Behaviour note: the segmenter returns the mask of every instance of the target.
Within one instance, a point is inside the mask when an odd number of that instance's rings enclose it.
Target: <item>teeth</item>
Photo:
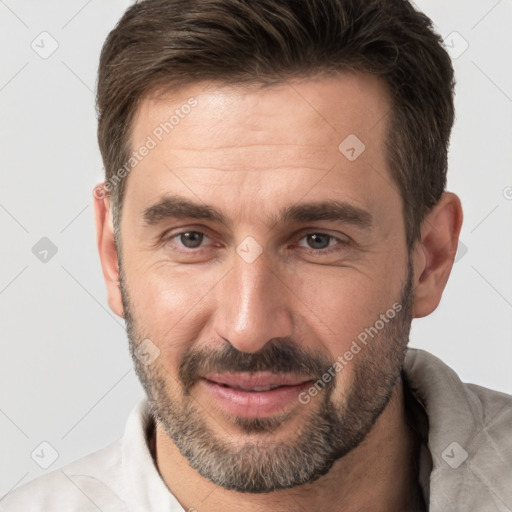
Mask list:
[[[232,386],[222,383],[217,383],[224,387],[231,387],[229,388],[245,391],[262,392],[272,390],[278,388],[283,386],[281,385],[274,385],[263,387],[244,388],[239,386]]]
[[[238,389],[246,391],[254,391],[258,392],[267,391],[274,389],[281,386],[268,386],[266,387],[256,387],[248,389],[239,387],[234,388],[237,389]]]

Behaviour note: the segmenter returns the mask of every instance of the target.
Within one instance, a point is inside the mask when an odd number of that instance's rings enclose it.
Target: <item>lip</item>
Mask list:
[[[279,375],[267,373],[251,374],[208,374],[199,381],[207,392],[225,412],[232,415],[253,418],[264,417],[287,411],[292,404],[299,404],[298,398],[299,394],[310,386],[311,379],[289,375]],[[251,391],[250,388],[260,388],[270,386],[279,386],[267,391]]]
[[[238,388],[246,390],[251,390],[254,388],[274,386],[292,386],[299,385],[305,382],[308,382],[312,379],[309,377],[299,376],[291,374],[278,374],[267,372],[258,372],[253,374],[243,373],[229,373],[219,374],[211,373],[202,377],[208,380],[219,384],[223,384],[233,388]]]

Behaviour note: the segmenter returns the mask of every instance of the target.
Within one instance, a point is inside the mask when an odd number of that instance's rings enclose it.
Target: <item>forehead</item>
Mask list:
[[[129,201],[141,211],[164,193],[179,193],[209,203],[224,201],[241,210],[244,202],[246,207],[258,205],[261,215],[279,201],[295,202],[307,193],[310,200],[327,195],[343,196],[364,207],[386,199],[386,194],[397,196],[398,192],[389,174],[384,145],[390,104],[384,84],[377,78],[363,73],[344,73],[336,76],[290,81],[268,87],[256,86],[229,86],[210,83],[197,83],[170,92],[149,94],[141,100],[132,127],[131,150],[138,153],[144,146],[151,147],[130,171],[126,187],[125,207]]]

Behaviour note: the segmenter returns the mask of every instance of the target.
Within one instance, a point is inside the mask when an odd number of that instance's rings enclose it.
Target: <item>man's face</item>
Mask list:
[[[154,94],[141,102],[133,127],[131,146],[134,151],[152,140],[156,143],[127,178],[121,225],[123,306],[136,368],[159,423],[194,468],[215,483],[238,491],[261,492],[308,483],[326,472],[335,460],[359,445],[387,403],[400,372],[411,321],[411,275],[406,248],[401,196],[389,173],[384,147],[389,100],[379,79],[361,74],[344,74],[339,77],[288,83],[267,88],[193,85],[157,98]],[[171,128],[161,128],[174,115]]]

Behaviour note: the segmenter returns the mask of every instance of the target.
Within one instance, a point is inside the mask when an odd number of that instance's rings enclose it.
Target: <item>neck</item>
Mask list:
[[[304,510],[329,510],[357,512],[371,510],[375,512],[409,512],[417,510],[418,476],[414,469],[417,452],[416,438],[407,424],[402,381],[400,379],[388,404],[363,442],[348,454],[336,461],[329,472],[312,483],[285,490],[262,494],[239,493],[221,488],[203,477],[191,467],[161,426],[157,426],[153,453],[158,469],[165,483],[185,510],[217,512],[233,509],[243,512],[254,512],[264,510],[282,512],[296,509],[298,502]]]

